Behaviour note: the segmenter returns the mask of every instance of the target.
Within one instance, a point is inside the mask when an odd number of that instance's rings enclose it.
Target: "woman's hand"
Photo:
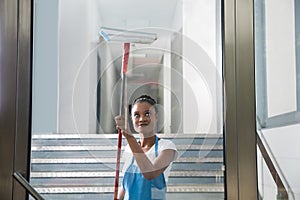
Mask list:
[[[124,137],[131,136],[132,136],[132,134],[129,128],[127,127],[129,127],[128,123],[125,122],[125,118],[123,116],[119,115],[115,117],[116,127],[116,128],[121,130],[121,132]]]

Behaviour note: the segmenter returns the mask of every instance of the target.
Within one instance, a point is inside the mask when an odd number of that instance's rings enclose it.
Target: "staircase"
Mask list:
[[[40,134],[33,136],[32,144],[31,175],[30,181],[34,188],[47,200],[69,200],[83,199],[88,200],[112,200],[115,171],[117,140],[117,134]],[[177,200],[182,199],[192,200],[195,199],[224,199],[223,152],[223,137],[219,134],[201,134],[193,135],[183,134],[163,135],[163,134],[158,137],[172,140],[176,145],[179,152],[179,157],[173,164],[169,179],[167,191],[167,199]],[[122,177],[120,177],[120,184],[122,181]],[[122,145],[126,145],[125,140]]]

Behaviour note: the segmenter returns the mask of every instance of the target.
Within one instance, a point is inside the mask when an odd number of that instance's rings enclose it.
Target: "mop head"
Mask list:
[[[113,41],[125,43],[133,43],[150,44],[157,40],[157,35],[154,33],[141,32],[137,31],[132,31],[119,29],[113,28],[101,27],[99,34],[108,42]]]

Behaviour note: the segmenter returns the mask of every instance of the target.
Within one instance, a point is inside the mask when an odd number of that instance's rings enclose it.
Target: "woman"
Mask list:
[[[139,133],[140,139],[138,142],[133,135],[125,122],[124,117],[120,116],[115,117],[117,128],[121,129],[121,131],[128,143],[124,152],[125,161],[124,166],[125,173],[124,173],[122,189],[120,190],[119,199],[132,200],[145,200],[158,199],[162,200],[166,199],[166,183],[172,162],[177,158],[177,151],[174,143],[168,140],[158,138],[155,131],[158,118],[158,114],[155,100],[146,95],[142,95],[133,102],[131,109],[131,117],[135,131]]]

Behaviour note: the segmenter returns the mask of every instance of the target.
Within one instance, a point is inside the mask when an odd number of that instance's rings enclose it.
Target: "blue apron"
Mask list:
[[[166,184],[165,180],[164,175],[163,173],[158,176],[157,178],[150,180],[145,179],[137,166],[133,164],[134,162],[134,157],[133,157],[130,165],[127,169],[124,175],[123,182],[123,188],[125,192],[124,200],[165,200],[166,198]],[[156,137],[155,144],[155,155],[157,158],[158,154],[158,137]]]

